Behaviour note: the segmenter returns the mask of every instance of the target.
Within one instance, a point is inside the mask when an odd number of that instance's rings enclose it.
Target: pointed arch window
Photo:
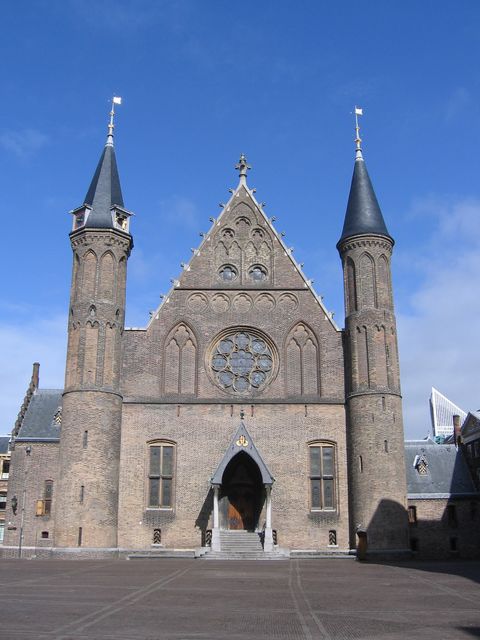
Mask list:
[[[318,348],[318,344],[315,335],[307,325],[300,323],[293,328],[288,337],[286,343],[286,386],[288,395],[316,395],[320,393],[319,359]]]
[[[310,511],[331,511],[336,509],[335,468],[335,447],[332,443],[320,442],[314,442],[309,445],[310,493]]]
[[[361,300],[360,306],[363,308],[373,308],[377,307],[376,292],[375,264],[371,254],[364,252],[360,258],[359,267],[360,292]]]
[[[186,324],[182,323],[175,327],[170,333],[166,341],[165,354],[164,379],[165,393],[194,395],[196,393],[197,359],[197,343],[193,332]]]
[[[348,312],[351,313],[357,310],[357,301],[356,278],[356,274],[355,265],[353,261],[350,257],[347,257],[346,262],[346,284],[347,304]]]

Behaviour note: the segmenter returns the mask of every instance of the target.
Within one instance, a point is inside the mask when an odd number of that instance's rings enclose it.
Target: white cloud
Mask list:
[[[464,87],[457,87],[450,96],[445,107],[445,122],[450,122],[463,114],[472,101],[470,92]]]
[[[0,323],[0,352],[2,356],[2,362],[0,368],[0,387],[2,391],[0,398],[0,435],[6,435],[11,431],[22,402],[31,377],[32,363],[36,361],[40,362],[40,386],[44,388],[63,388],[64,378],[66,342],[66,316],[60,315],[53,317],[21,324]]]
[[[170,223],[172,223],[191,230],[198,228],[198,210],[196,204],[188,198],[181,196],[173,196],[160,202],[160,211],[163,219]]]
[[[437,388],[450,399],[465,410],[476,410],[480,405],[478,319],[480,315],[480,297],[478,287],[478,275],[480,271],[480,201],[470,200],[447,202],[431,198],[415,204],[415,216],[430,216],[436,225],[429,242],[422,249],[421,259],[416,261],[413,269],[417,272],[419,284],[411,293],[408,301],[410,306],[409,311],[398,315],[399,344],[404,402],[406,436],[425,436],[430,426],[428,399],[432,385]]]
[[[91,26],[101,30],[109,30],[122,32],[140,30],[154,25],[174,30],[181,24],[185,12],[188,8],[189,2],[177,0],[171,0],[167,2],[159,0],[145,0],[140,3],[135,0],[103,0],[99,2],[95,0],[70,0],[70,6],[76,16]]]
[[[32,129],[16,130],[7,130],[0,134],[0,146],[20,158],[25,158],[32,155],[46,145],[49,141],[49,137],[42,132]]]

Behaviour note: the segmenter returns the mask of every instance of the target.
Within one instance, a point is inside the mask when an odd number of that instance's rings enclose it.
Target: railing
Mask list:
[[[212,532],[211,528],[206,530],[202,531],[202,547],[206,547],[207,546],[211,547],[212,539]]]

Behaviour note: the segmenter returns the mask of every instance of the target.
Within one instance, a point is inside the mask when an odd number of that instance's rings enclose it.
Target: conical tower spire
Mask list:
[[[356,107],[355,111],[356,119],[356,154],[353,174],[347,207],[342,234],[339,243],[351,237],[359,235],[378,235],[386,237],[393,241],[388,231],[366,167],[361,146],[360,129],[358,123],[358,115],[363,115],[362,110]]]
[[[84,201],[84,206],[88,211],[83,224],[89,228],[102,228],[107,229],[114,228],[127,230],[125,225],[118,221],[118,216],[114,215],[113,209],[122,210],[121,220],[128,218],[123,215],[124,205],[114,148],[113,138],[114,122],[114,104],[121,104],[121,98],[113,97],[106,143],[102,153]]]

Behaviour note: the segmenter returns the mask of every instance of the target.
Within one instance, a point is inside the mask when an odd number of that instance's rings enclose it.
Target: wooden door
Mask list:
[[[228,508],[228,526],[229,530],[241,530],[244,528],[243,521],[241,514],[233,504],[229,503]]]

